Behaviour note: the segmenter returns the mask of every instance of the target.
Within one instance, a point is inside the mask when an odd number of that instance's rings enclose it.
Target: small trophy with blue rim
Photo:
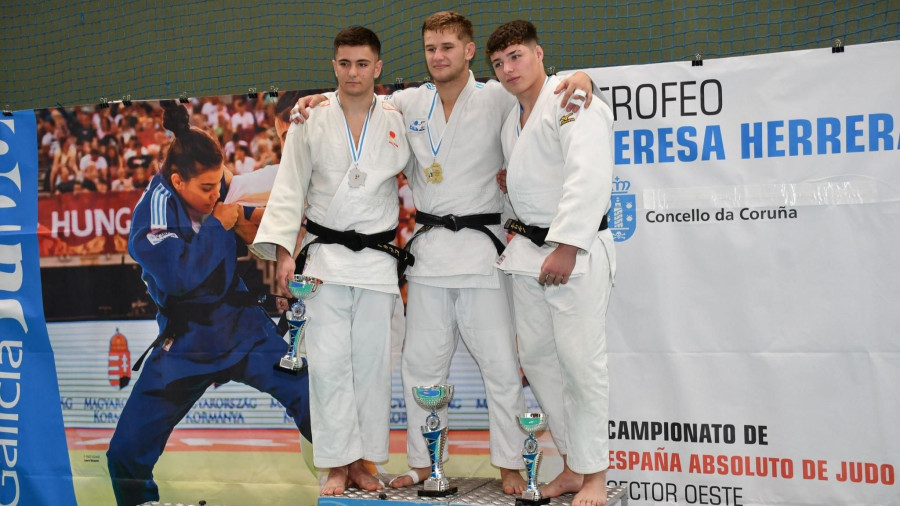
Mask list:
[[[437,411],[447,406],[453,398],[454,385],[435,385],[427,386],[412,387],[413,396],[417,404],[424,409],[432,411],[427,417],[425,426],[420,427],[426,442],[431,462],[431,474],[424,482],[424,488],[418,491],[418,496],[433,497],[440,497],[457,493],[459,487],[451,486],[443,470],[443,458],[445,451],[448,427],[442,427]]]
[[[286,319],[290,327],[290,343],[288,351],[280,360],[278,367],[294,372],[301,371],[307,367],[306,359],[299,354],[304,337],[306,328],[309,318],[306,314],[306,306],[303,300],[313,298],[322,282],[316,278],[300,275],[295,275],[293,280],[288,280],[288,288],[291,294],[298,299],[285,314]]]
[[[520,427],[529,434],[524,443],[523,453],[522,453],[527,473],[527,487],[520,497],[516,499],[516,506],[535,506],[550,503],[550,497],[543,497],[537,484],[537,476],[543,452],[538,450],[539,444],[534,434],[545,429],[548,423],[546,414],[541,413],[523,413],[517,416]]]

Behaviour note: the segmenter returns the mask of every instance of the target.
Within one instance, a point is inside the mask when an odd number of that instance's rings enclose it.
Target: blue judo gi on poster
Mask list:
[[[307,373],[294,374],[273,369],[286,350],[286,345],[269,316],[257,305],[250,305],[246,286],[236,273],[237,238],[233,230],[226,230],[216,218],[209,216],[196,232],[183,202],[162,175],[156,175],[134,210],[128,245],[129,252],[143,269],[142,278],[159,310],[157,317],[160,333],[118,421],[107,455],[112,483],[118,505],[132,505],[160,499],[152,471],[174,427],[186,414],[209,386],[235,380],[270,394],[282,404],[293,418],[304,437],[311,440]]]

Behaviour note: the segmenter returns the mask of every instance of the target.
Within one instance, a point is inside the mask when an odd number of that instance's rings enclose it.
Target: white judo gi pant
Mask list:
[[[413,398],[412,387],[447,383],[452,358],[460,335],[480,369],[485,387],[489,418],[491,464],[499,467],[513,469],[524,469],[521,449],[525,436],[518,426],[517,415],[524,410],[524,395],[517,361],[507,280],[501,279],[500,288],[440,288],[409,281],[407,288],[407,326],[401,365],[403,392],[407,415],[407,454],[410,467],[421,468],[430,467],[430,458],[420,428],[430,412],[421,408]],[[448,425],[447,408],[438,413],[443,427]]]
[[[608,417],[609,403],[609,383],[607,366],[606,315],[611,287],[611,264],[615,264],[600,240],[594,240],[586,274],[570,278],[566,285],[546,286],[539,284],[535,276],[512,274],[512,285],[520,362],[534,394],[547,416],[552,437],[561,455],[567,455],[567,466],[577,473],[590,474],[606,470],[609,465]]]
[[[374,462],[384,462],[389,458],[390,408],[391,391],[390,358],[391,324],[395,295],[367,289],[328,283],[321,285],[316,296],[305,301],[309,320],[306,332],[306,349],[309,367],[310,411],[315,467],[332,468],[349,464],[361,458]]]

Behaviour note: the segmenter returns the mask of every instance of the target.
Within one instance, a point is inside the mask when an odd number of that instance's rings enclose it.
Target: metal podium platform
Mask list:
[[[448,506],[451,500],[470,493],[484,486],[493,480],[489,478],[450,478],[451,485],[459,488],[457,494],[443,497],[418,497],[418,491],[422,485],[397,489],[386,487],[382,491],[369,492],[351,486],[340,496],[319,496],[318,501],[318,506],[388,506],[387,502],[392,506]],[[379,475],[378,477],[385,483],[389,482],[394,476]]]
[[[420,486],[397,489],[387,488],[381,491],[373,492],[363,491],[356,488],[350,488],[341,496],[319,496],[317,506],[514,506],[516,497],[503,493],[500,479],[476,478],[450,478],[451,485],[459,487],[458,494],[443,497],[418,497]],[[608,506],[618,505],[627,506],[628,502],[626,487],[607,487]],[[551,499],[549,506],[570,506],[575,494],[565,494],[559,497]],[[386,484],[391,477],[380,477]]]
[[[450,478],[451,485],[459,487],[458,493],[444,497],[418,497],[418,491],[422,485],[399,489],[386,488],[382,491],[370,492],[353,487],[348,488],[342,496],[318,496],[318,506],[515,506],[516,496],[503,494],[500,479],[478,478]],[[613,487],[607,486],[608,506],[628,506],[627,488],[623,486]],[[556,498],[552,498],[548,506],[570,506],[575,494],[565,494]],[[142,506],[196,506],[192,503],[148,502]],[[386,483],[394,476],[379,475],[380,479]],[[200,501],[199,505],[205,505],[206,501]]]

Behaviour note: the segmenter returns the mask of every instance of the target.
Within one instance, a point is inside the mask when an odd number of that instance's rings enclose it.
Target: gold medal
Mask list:
[[[437,184],[442,182],[442,168],[440,164],[435,161],[429,166],[424,169],[424,172],[427,182]]]

